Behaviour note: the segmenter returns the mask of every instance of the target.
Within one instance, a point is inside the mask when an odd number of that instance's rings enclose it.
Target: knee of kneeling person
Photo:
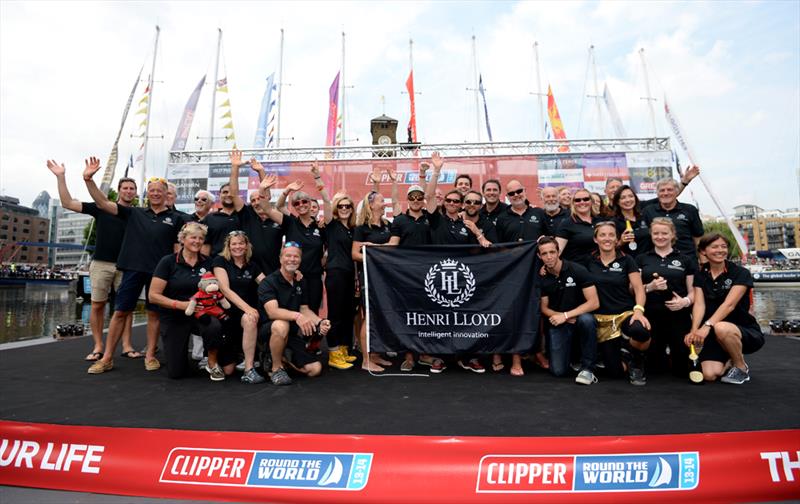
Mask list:
[[[241,318],[241,325],[243,329],[256,329],[258,321],[258,317],[253,316],[249,314],[244,314]]]
[[[735,338],[740,337],[737,329],[735,325],[731,323],[727,322],[719,322],[714,325],[714,331],[715,335],[718,339],[722,339]]]
[[[271,329],[271,336],[274,337],[287,338],[289,331],[289,322],[281,320],[277,320],[272,322]]]
[[[320,375],[322,370],[322,366],[320,362],[314,362],[308,364],[304,366],[308,377],[315,377]]]

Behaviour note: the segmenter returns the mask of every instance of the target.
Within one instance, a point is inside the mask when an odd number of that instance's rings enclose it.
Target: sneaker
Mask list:
[[[632,364],[629,368],[629,380],[632,385],[641,386],[646,385],[646,378],[645,373],[643,368],[636,367]]]
[[[722,377],[720,381],[724,383],[740,385],[750,380],[749,371],[749,367],[743,370],[733,365],[728,372]]]
[[[575,379],[576,383],[584,385],[589,385],[599,382],[595,375],[591,371],[587,369],[582,369],[578,374]]]
[[[244,372],[246,366],[245,361],[243,361],[236,365],[235,369],[240,372]],[[260,366],[260,362],[258,361],[254,361],[254,368],[258,368]]]
[[[207,368],[208,364],[208,359],[207,357],[203,357],[198,363],[197,365],[199,370],[204,370]]]
[[[113,369],[113,361],[105,362],[101,360],[97,360],[88,368],[87,373],[90,374],[101,374],[105,372],[109,371]]]
[[[206,365],[205,369],[209,374],[210,379],[213,381],[222,381],[225,379],[225,375],[219,365],[216,365],[212,368]]]
[[[576,362],[572,362],[574,363],[570,363],[570,367],[573,371],[577,373],[581,371],[581,368],[580,363]]]
[[[270,378],[272,384],[280,386],[292,384],[292,380],[284,369],[281,368],[271,373]]]
[[[345,345],[341,345],[337,348],[339,348],[340,353],[343,357],[343,358],[346,362],[351,363],[355,362],[357,359],[357,357],[349,354],[349,350],[347,346]]]
[[[265,382],[265,378],[258,373],[255,368],[251,368],[251,369],[247,371],[242,375],[241,380],[242,383],[251,384],[259,384]]]
[[[472,358],[465,364],[463,361],[459,360],[458,363],[461,368],[480,374],[485,372],[485,368],[482,366],[477,358]]]
[[[443,372],[446,368],[445,364],[440,358],[434,358],[430,361],[421,359],[417,360],[419,365],[431,367],[430,372],[437,374]]]
[[[337,369],[343,370],[348,369],[353,367],[353,364],[347,362],[339,349],[329,350],[328,366]]]

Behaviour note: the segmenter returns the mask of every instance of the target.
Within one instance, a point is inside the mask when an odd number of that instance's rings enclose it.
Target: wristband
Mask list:
[[[299,312],[297,312],[294,318],[295,322],[296,321],[303,315]]]
[[[692,303],[691,299],[689,297],[685,297],[683,298],[686,302],[686,307],[689,307]]]
[[[637,304],[633,308],[634,312],[635,310],[639,310],[643,315],[645,311],[645,308],[642,306]]]
[[[172,303],[172,307],[173,309],[177,309],[177,300],[173,300]]]
[[[569,317],[568,318],[567,312],[564,312],[563,315],[566,323],[566,321],[567,321]]]

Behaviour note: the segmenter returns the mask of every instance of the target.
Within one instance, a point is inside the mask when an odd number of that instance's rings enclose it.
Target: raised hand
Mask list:
[[[286,190],[288,191],[295,192],[300,190],[304,187],[304,183],[303,182],[299,180],[295,180],[295,181],[287,185]]]
[[[444,159],[441,156],[438,151],[437,152],[433,152],[431,156],[431,161],[433,165],[433,167],[437,170],[441,169],[444,163]]]
[[[259,186],[260,190],[265,192],[270,190],[277,182],[277,176],[274,174],[269,174],[264,177]]]
[[[87,180],[91,179],[96,172],[100,170],[100,162],[98,158],[94,157],[90,157],[89,159],[85,160],[85,169],[83,175],[83,179]]]
[[[264,170],[263,165],[254,157],[252,157],[249,161],[251,169],[256,172],[263,172]]]
[[[376,173],[375,172],[371,172],[368,176],[368,182],[371,184],[379,184],[380,182],[380,178],[379,176],[377,180],[375,177]]]
[[[699,166],[695,165],[691,165],[687,167],[681,180],[685,184],[683,185],[688,185],[689,182],[699,175],[700,171]]]
[[[311,170],[312,175],[315,179],[320,177],[320,173],[318,164],[317,160],[314,160],[311,165],[310,172]]]
[[[387,169],[386,172],[388,177],[391,182],[395,182],[397,179],[397,175],[396,171],[389,169]]]
[[[63,163],[60,164],[53,160],[48,160],[47,165],[48,169],[57,177],[65,174],[65,167]]]
[[[476,235],[480,234],[480,231],[477,226],[474,222],[466,218],[463,222],[466,228],[474,234]]]
[[[229,157],[230,157],[231,165],[238,168],[243,164],[242,157],[242,152],[236,148],[231,150]],[[252,165],[252,159],[251,162]]]

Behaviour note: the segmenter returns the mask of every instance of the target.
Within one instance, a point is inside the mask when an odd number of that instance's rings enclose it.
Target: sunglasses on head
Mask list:
[[[419,195],[415,195],[413,196],[408,196],[408,201],[422,201],[424,198],[424,196]]]
[[[585,197],[583,198],[573,198],[573,202],[577,203],[586,202],[591,202],[593,198],[589,197]]]
[[[309,204],[309,200],[305,199],[299,199],[301,200],[296,200],[291,204],[295,207],[299,207],[300,205]]]
[[[483,203],[479,200],[465,200],[464,203],[466,205],[480,206]]]
[[[522,194],[524,192],[524,188],[522,188],[512,191],[507,191],[507,195],[510,197],[511,197]]]
[[[298,242],[294,241],[287,241],[286,243],[285,241],[283,248],[289,248],[293,247],[298,248],[302,248],[300,244]]]
[[[337,207],[339,209],[352,209],[353,207],[353,205],[348,203],[344,203],[342,204],[338,204]]]
[[[446,197],[444,201],[447,203],[456,204],[460,204],[463,202],[459,199],[447,198]]]

